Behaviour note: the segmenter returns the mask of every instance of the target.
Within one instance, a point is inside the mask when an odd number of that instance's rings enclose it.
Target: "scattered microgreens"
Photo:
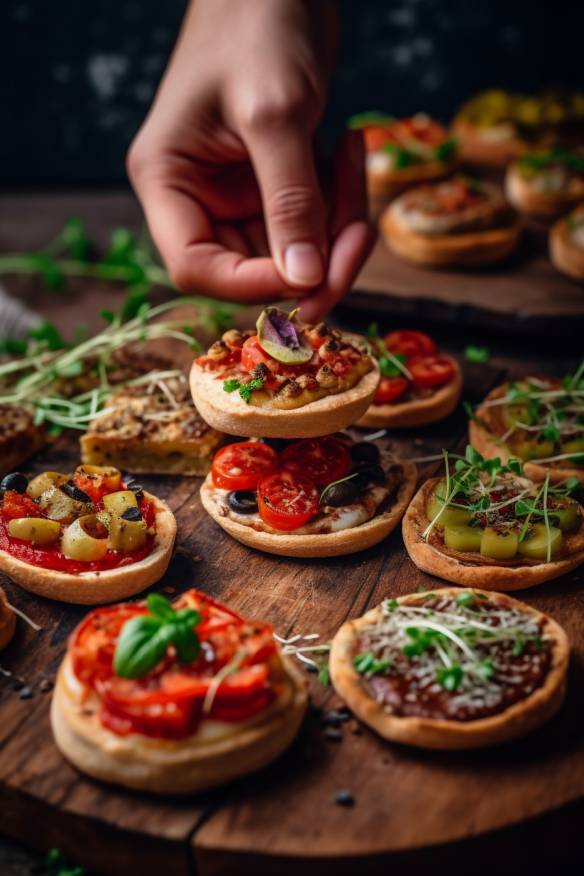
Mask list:
[[[47,876],[84,876],[86,870],[80,866],[71,867],[66,864],[59,849],[53,848],[47,853],[46,860]]]
[[[198,637],[194,629],[200,621],[199,611],[187,608],[176,611],[170,602],[161,594],[153,593],[146,598],[148,613],[134,617],[124,624],[116,646],[114,658],[114,671],[118,676],[126,678],[139,678],[144,676],[164,659],[169,645],[173,645],[179,662],[185,664],[195,662],[200,652],[200,645]]]
[[[402,170],[420,161],[421,157],[419,154],[396,143],[385,143],[382,151],[388,154],[392,157],[394,166],[396,170]]]
[[[439,685],[449,692],[454,692],[459,688],[464,676],[463,668],[458,664],[454,664],[450,666],[438,669],[436,673],[436,679]]]
[[[224,381],[223,386],[224,392],[231,393],[238,391],[240,396],[245,402],[247,404],[249,404],[254,391],[261,390],[264,386],[264,379],[260,377],[256,377],[247,382],[241,382],[234,378]]]
[[[401,375],[412,381],[412,375],[405,365],[406,357],[402,354],[395,354],[389,351],[380,336],[377,323],[371,323],[367,333],[374,351],[378,358],[378,363],[382,376],[387,377],[395,377]]]
[[[393,664],[391,660],[385,659],[377,660],[371,650],[358,655],[353,659],[353,664],[357,672],[362,675],[371,676],[385,673],[392,668]]]
[[[321,663],[320,668],[318,674],[318,679],[320,684],[324,687],[330,686],[330,671],[328,661]]]
[[[576,152],[570,151],[560,147],[552,147],[546,150],[528,153],[520,157],[518,161],[521,168],[531,171],[536,172],[556,165],[560,165],[576,173],[580,174],[584,173],[584,157]]]
[[[388,125],[395,121],[394,117],[382,111],[377,111],[368,111],[351,116],[348,120],[347,124],[350,129],[357,130],[373,125]]]
[[[444,162],[448,162],[453,156],[458,144],[456,138],[449,138],[435,147],[434,156],[437,161]]]
[[[491,356],[490,349],[485,346],[468,345],[465,349],[464,353],[466,360],[476,363],[483,364],[488,362]]]
[[[34,408],[36,424],[46,424],[50,432],[57,434],[65,428],[85,430],[88,424],[103,408],[112,391],[108,378],[108,370],[116,364],[111,358],[113,353],[126,345],[139,344],[156,339],[171,338],[187,344],[193,349],[199,349],[199,345],[192,335],[193,325],[209,329],[214,316],[202,308],[201,299],[194,297],[176,299],[154,306],[145,300],[145,293],[134,290],[128,294],[118,315],[105,310],[102,315],[107,324],[101,332],[74,345],[67,346],[49,326],[30,337],[25,356],[0,364],[0,404],[25,404]],[[61,381],[77,377],[83,374],[91,375],[96,385],[89,390],[71,394],[69,385],[61,386]],[[162,315],[174,309],[191,305],[195,307],[190,326],[185,326],[185,319],[159,320]],[[126,382],[133,385],[181,374],[171,371],[152,373]]]

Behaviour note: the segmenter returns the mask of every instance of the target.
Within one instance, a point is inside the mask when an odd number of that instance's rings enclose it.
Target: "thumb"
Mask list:
[[[262,131],[250,132],[246,143],[260,189],[268,237],[271,253],[279,273],[290,286],[298,288],[313,288],[324,282],[328,254],[324,203],[315,168],[312,144],[309,132],[292,125],[271,126]]]

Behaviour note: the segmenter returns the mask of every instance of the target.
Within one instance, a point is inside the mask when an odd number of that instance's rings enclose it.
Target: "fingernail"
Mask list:
[[[311,287],[319,285],[324,280],[324,268],[322,256],[317,247],[311,243],[295,243],[288,246],[285,252],[284,263],[286,278],[293,285]]]

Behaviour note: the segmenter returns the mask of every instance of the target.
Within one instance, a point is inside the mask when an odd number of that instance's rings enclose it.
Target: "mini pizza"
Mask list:
[[[396,119],[383,113],[367,112],[349,119],[349,127],[362,130],[365,144],[367,184],[370,195],[386,199],[390,199],[416,184],[443,178],[453,171],[456,165],[456,142],[443,126],[422,112],[410,118]]]
[[[201,489],[202,504],[213,519],[235,539],[247,545],[276,555],[302,557],[324,557],[348,554],[363,550],[381,541],[397,526],[414,492],[416,480],[416,468],[412,462],[398,461],[371,442],[353,442],[350,438],[341,435],[279,443],[277,448],[261,440],[229,444],[216,454],[211,471]]]
[[[212,427],[229,434],[251,437],[297,438],[318,436],[343,429],[358,420],[373,399],[379,380],[379,371],[364,342],[330,329],[323,323],[313,327],[301,323],[294,312],[289,315],[273,306],[263,311],[258,320],[255,332],[228,331],[204,355],[195,360],[191,373],[191,389],[195,403],[202,416]]]
[[[381,375],[379,386],[371,405],[357,425],[363,427],[409,428],[443,420],[452,413],[459,401],[462,389],[462,373],[457,361],[452,357],[439,353],[435,342],[431,337],[421,332],[410,330],[395,330],[380,339],[375,324],[370,329],[369,336],[373,354],[377,359]]]
[[[465,457],[459,457],[452,472],[447,469],[444,477],[432,479],[423,484],[408,508],[403,521],[404,542],[410,558],[423,571],[460,585],[481,587],[487,590],[511,591],[536,585],[572,571],[584,562],[584,509],[571,495],[579,486],[579,481],[571,479],[552,485],[548,476],[542,485],[527,479],[519,460],[511,460],[504,466],[499,459],[486,459],[470,446]]]
[[[425,266],[445,267],[489,265],[506,259],[517,247],[521,234],[521,227],[513,211],[506,202],[499,188],[491,183],[460,176],[447,181],[417,187],[400,196],[387,207],[380,219],[380,228],[386,243],[395,254],[414,264]]]
[[[568,216],[558,220],[551,229],[549,239],[549,248],[551,261],[559,271],[577,280],[584,281],[584,204],[581,204]]]
[[[445,588],[432,592],[410,594],[386,601],[360,618],[344,624],[333,639],[329,662],[332,684],[356,716],[389,741],[430,749],[473,749],[503,743],[533,731],[559,711],[565,696],[570,649],[566,633],[555,621],[535,609],[504,594],[465,589]]]
[[[505,185],[506,195],[510,203],[519,211],[544,220],[555,219],[573,208],[584,199],[584,150],[570,150],[554,147],[543,151],[527,153],[510,165],[507,171]]]
[[[44,429],[34,424],[34,412],[26,407],[14,404],[0,404],[0,476],[4,476],[16,468],[47,443],[47,435]]]
[[[584,483],[584,361],[575,372],[562,379],[545,376],[532,376],[520,381],[507,383],[491,391],[477,409],[469,425],[469,442],[486,458],[500,458],[506,463],[510,457],[519,457],[524,463],[526,475],[535,481],[542,481],[548,474],[552,483],[574,476]]]
[[[146,492],[136,481],[123,479],[116,468],[81,465],[72,476],[51,471],[41,473],[30,480],[21,473],[8,474],[0,484],[0,570],[26,590],[59,601],[81,604],[100,604],[128,597],[142,591],[162,577],[170,561],[176,533],[176,521],[165,502]]]
[[[258,770],[278,757],[294,740],[308,704],[304,681],[289,659],[280,653],[269,624],[247,620],[199,591],[189,590],[172,604],[159,594],[150,594],[146,602],[124,604],[93,610],[72,634],[59,672],[52,703],[51,719],[55,742],[65,758],[93,778],[141,790],[171,794],[194,793]]]
[[[14,635],[16,628],[16,615],[12,608],[9,604],[4,591],[0,586],[0,650],[4,649],[10,642]]]
[[[135,474],[179,474],[185,476],[200,476],[208,473],[212,456],[223,436],[210,427],[199,414],[193,403],[186,379],[175,379],[154,384],[146,394],[142,386],[128,387],[113,396],[108,403],[106,410],[91,421],[87,433],[80,439],[82,463],[91,465],[112,466],[131,471]]]
[[[550,145],[581,142],[584,125],[584,96],[577,92],[554,93],[550,92],[534,95],[511,94],[500,90],[490,90],[477,95],[463,105],[454,120],[451,128],[453,136],[457,139],[460,155],[463,161],[474,165],[495,168],[502,168],[529,150],[543,148]]]

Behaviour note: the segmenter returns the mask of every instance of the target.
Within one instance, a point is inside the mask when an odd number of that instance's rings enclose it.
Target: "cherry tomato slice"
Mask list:
[[[267,354],[260,345],[258,337],[255,335],[246,339],[242,347],[241,360],[242,368],[251,373],[258,364],[265,364],[273,372],[277,371],[278,362]]]
[[[276,529],[284,531],[289,531],[297,529],[309,522],[318,513],[320,496],[317,486],[310,479],[302,477],[291,471],[283,470],[267,476],[258,483],[258,505],[259,513],[264,522]]]
[[[374,398],[374,404],[384,404],[393,402],[403,395],[408,386],[408,379],[401,377],[382,377],[379,384],[377,391]]]
[[[433,356],[415,357],[408,361],[407,366],[413,378],[415,385],[422,388],[434,388],[439,387],[447,383],[453,377],[455,369],[453,362],[450,358],[443,356],[437,355]]]
[[[370,152],[382,150],[387,144],[396,142],[396,138],[393,132],[391,123],[386,125],[376,124],[366,126],[363,130],[363,138],[366,151]]]
[[[345,444],[332,436],[327,436],[320,438],[305,439],[289,444],[281,454],[282,464],[286,469],[297,473],[301,476],[306,476],[318,486],[325,486],[343,477],[349,473],[352,463],[350,454]]]
[[[276,451],[268,445],[261,442],[248,441],[231,444],[219,450],[212,461],[212,477],[215,486],[221,489],[234,490],[251,490],[255,489],[260,478],[275,470],[278,464],[278,457]]]
[[[407,357],[416,356],[428,356],[436,354],[437,350],[436,344],[431,337],[424,333],[412,330],[398,330],[389,333],[384,339],[384,343],[391,352],[406,355]]]

